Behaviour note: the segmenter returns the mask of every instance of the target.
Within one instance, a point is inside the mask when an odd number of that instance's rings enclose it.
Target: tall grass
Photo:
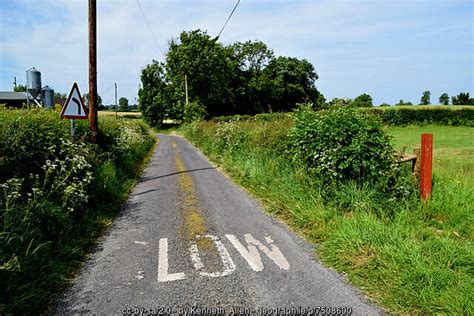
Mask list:
[[[382,195],[368,184],[346,183],[340,186],[329,201],[325,198],[324,189],[318,181],[308,175],[303,168],[289,162],[284,154],[288,137],[288,132],[293,123],[291,117],[270,121],[220,122],[201,122],[182,127],[180,131],[214,161],[220,164],[229,175],[263,202],[266,210],[284,219],[298,232],[319,245],[317,255],[328,265],[347,275],[351,283],[357,285],[371,300],[393,312],[407,314],[474,314],[474,304],[472,298],[474,291],[473,213],[474,207],[472,197],[474,193],[472,181],[459,181],[460,177],[474,179],[472,164],[469,159],[451,160],[447,157],[435,157],[441,161],[435,167],[435,183],[432,200],[422,203],[417,196],[395,201]],[[457,127],[445,127],[444,134],[457,134]],[[469,150],[474,149],[468,136],[459,141],[468,144]],[[398,129],[399,134],[408,135],[413,131]],[[456,175],[463,170],[463,176]]]
[[[116,120],[108,117],[100,120],[99,143],[95,144],[88,142],[87,122],[78,122],[77,141],[69,141],[69,122],[59,119],[59,113],[40,110],[10,110],[0,107],[0,183],[0,314],[7,313],[23,314],[38,313],[45,309],[52,299],[69,281],[100,233],[113,219],[139,174],[145,160],[156,140],[149,132],[148,126],[139,121]]]

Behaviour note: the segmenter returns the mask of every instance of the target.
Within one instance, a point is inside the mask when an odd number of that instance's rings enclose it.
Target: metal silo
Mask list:
[[[27,89],[30,94],[33,98],[38,99],[41,97],[41,73],[34,66],[26,71],[27,79]]]
[[[42,99],[43,107],[49,109],[54,109],[55,105],[55,102],[54,89],[53,89],[46,85],[46,86],[42,88]]]

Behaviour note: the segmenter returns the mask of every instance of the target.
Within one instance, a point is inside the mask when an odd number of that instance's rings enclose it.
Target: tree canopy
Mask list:
[[[127,98],[123,97],[122,96],[119,100],[119,110],[122,111],[128,111],[129,109],[129,102]]]
[[[141,86],[138,93],[140,106],[142,113],[146,121],[152,125],[156,126],[161,124],[164,118],[165,114],[169,113],[171,107],[169,101],[170,102],[168,85],[167,85],[166,80],[164,64],[154,60],[142,70],[141,77],[142,88]]]
[[[455,105],[474,105],[474,98],[470,98],[470,97],[469,93],[460,92],[457,96],[453,96],[452,99],[452,104]]]
[[[442,105],[449,105],[449,97],[447,93],[444,93],[440,95],[439,99],[439,103]]]
[[[372,97],[368,94],[365,93],[361,95],[357,97],[356,97],[352,103],[353,106],[358,107],[371,107],[373,106],[373,102]]]
[[[82,97],[86,107],[89,107],[89,93],[84,93]],[[97,96],[97,103],[96,107],[97,105],[98,109],[101,109],[103,106],[103,101],[100,95],[98,93]]]
[[[303,102],[324,103],[324,97],[317,89],[315,85],[318,76],[312,64],[306,60],[283,56],[275,57],[273,51],[261,41],[236,42],[228,46],[223,46],[201,29],[188,32],[182,32],[178,38],[170,41],[164,64],[156,60],[142,69],[141,78],[142,85],[139,91],[139,103],[145,118],[153,125],[159,125],[165,117],[180,120],[184,120],[185,112],[189,113],[189,107],[185,109],[186,99],[186,83],[189,102],[196,102],[203,108],[197,111],[211,116],[237,114],[254,114],[269,111],[288,111]]]
[[[14,87],[14,91],[17,92],[26,92],[27,88],[26,85],[24,85],[18,84],[18,85]]]
[[[420,105],[429,105],[431,104],[430,100],[431,92],[429,91],[424,91],[421,98],[420,103]]]

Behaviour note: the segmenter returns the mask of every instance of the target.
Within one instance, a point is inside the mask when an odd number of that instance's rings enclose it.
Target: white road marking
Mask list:
[[[230,255],[225,247],[218,237],[211,235],[205,235],[199,236],[200,235],[196,236],[197,241],[202,238],[206,238],[211,239],[214,243],[221,258],[223,265],[223,272],[212,272],[200,271],[200,276],[213,277],[211,278],[226,276],[231,274],[235,271],[236,267]],[[190,247],[190,253],[192,262],[193,261],[195,269],[198,271],[203,269],[204,265],[201,260],[199,255],[199,251],[196,242],[193,242]]]
[[[245,234],[244,237],[247,244],[247,249],[242,245],[234,235],[225,235],[244,258],[252,269],[257,272],[263,270],[263,264],[259,253],[256,248],[257,247],[271,259],[280,269],[285,270],[289,270],[290,266],[288,262],[277,246],[273,244],[273,240],[269,236],[265,236],[265,240],[271,249],[270,249],[259,241],[254,238],[251,234]]]
[[[145,246],[149,243],[142,241],[134,241],[134,243],[139,244]]]
[[[248,244],[247,248],[244,247],[237,238],[233,235],[226,235],[227,238],[238,251],[247,262],[249,265],[253,270],[258,272],[263,270],[263,264],[259,253],[256,247],[252,244]]]
[[[166,282],[184,279],[186,274],[182,273],[168,273],[168,238],[161,238],[159,241],[159,247],[158,270],[158,282]]]
[[[200,276],[212,278],[226,276],[231,274],[237,269],[229,253],[220,239],[213,235],[197,235],[196,240],[192,242],[189,248],[191,259],[195,269],[199,272]],[[260,253],[261,251],[269,258],[282,270],[289,270],[290,266],[287,260],[277,246],[273,244],[274,242],[270,236],[265,236],[265,241],[267,245],[254,238],[251,234],[245,234],[244,239],[247,245],[245,246],[233,235],[227,233],[226,237],[242,256],[254,271],[261,272],[264,268]],[[212,240],[222,261],[223,267],[223,271],[217,272],[211,272],[203,271],[205,268],[200,256],[197,241],[203,238]],[[168,238],[161,238],[159,241],[158,278],[158,282],[167,282],[185,279],[185,272],[175,273],[168,273],[169,264],[168,259]],[[138,271],[137,279],[142,279],[144,278],[141,274],[145,271]],[[135,243],[141,244],[146,242],[135,241]]]

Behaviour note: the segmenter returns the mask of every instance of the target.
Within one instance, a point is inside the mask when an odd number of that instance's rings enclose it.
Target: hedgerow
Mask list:
[[[0,186],[0,313],[29,313],[35,307],[35,312],[46,307],[53,293],[61,290],[92,244],[94,238],[119,209],[140,169],[142,162],[156,141],[144,123],[137,121],[118,120],[111,118],[101,119],[97,145],[90,143],[87,122],[78,122],[76,141],[70,141],[68,121],[59,119],[59,113],[40,110],[10,110],[0,107]]]
[[[433,124],[455,126],[474,126],[474,108],[470,108],[466,107],[460,108],[453,106],[446,107],[436,106],[432,106],[428,107],[391,107],[363,109],[363,111],[366,111],[381,119],[383,123],[388,125],[401,126],[413,124]]]

